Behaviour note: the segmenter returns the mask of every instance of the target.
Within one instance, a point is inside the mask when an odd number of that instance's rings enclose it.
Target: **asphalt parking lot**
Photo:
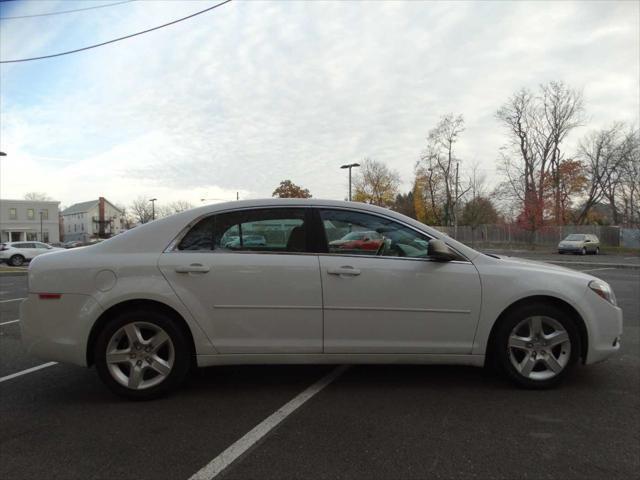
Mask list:
[[[611,283],[626,317],[621,353],[604,363],[576,369],[562,388],[549,391],[522,391],[484,370],[464,367],[406,366],[350,366],[238,457],[217,478],[233,479],[400,478],[563,478],[637,478],[640,467],[640,270],[577,264],[572,268],[586,271]],[[110,478],[189,479],[258,425],[319,380],[336,371],[334,366],[270,366],[218,367],[199,370],[183,389],[167,398],[151,402],[128,402],[112,396],[98,380],[95,370],[56,364],[28,372],[46,362],[26,355],[20,343],[18,300],[26,295],[26,276],[0,275],[0,479],[59,478],[63,479]],[[603,262],[603,257],[582,257],[583,261]]]

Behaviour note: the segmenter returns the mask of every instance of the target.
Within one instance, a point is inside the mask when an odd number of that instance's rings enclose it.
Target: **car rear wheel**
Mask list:
[[[600,251],[599,247],[595,247],[597,248],[594,251],[594,255],[598,255],[600,252]]]
[[[9,264],[12,266],[19,266],[23,265],[25,261],[25,257],[17,254],[12,256],[9,260]]]
[[[511,380],[520,386],[528,388],[549,388],[558,384],[580,357],[580,336],[574,320],[562,310],[552,305],[534,304],[523,306],[510,313],[501,324],[496,333],[497,359],[501,368]]]
[[[183,331],[173,318],[160,312],[138,310],[123,313],[111,321],[103,328],[96,341],[95,362],[99,376],[109,389],[118,395],[133,399],[150,399],[159,397],[176,388],[185,379],[190,367],[190,345]]]
[[[587,250],[586,247],[583,247],[581,251],[581,255],[585,255],[587,254]]]

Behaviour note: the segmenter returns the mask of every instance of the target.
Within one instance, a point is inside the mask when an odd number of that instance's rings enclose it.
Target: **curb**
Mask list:
[[[9,276],[24,276],[28,274],[28,270],[18,270],[14,271],[0,271],[0,276],[4,275]]]

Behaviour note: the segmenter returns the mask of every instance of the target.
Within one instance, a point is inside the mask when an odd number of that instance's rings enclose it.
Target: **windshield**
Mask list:
[[[585,239],[585,235],[575,234],[573,234],[566,237],[565,240],[570,241],[581,241]]]

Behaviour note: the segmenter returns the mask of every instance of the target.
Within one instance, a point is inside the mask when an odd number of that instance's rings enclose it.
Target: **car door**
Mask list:
[[[318,256],[307,252],[309,211],[301,208],[266,208],[219,213],[202,219],[177,243],[175,248],[161,255],[158,265],[177,294],[202,326],[219,353],[317,353],[322,351],[322,300]],[[243,242],[250,235],[261,235],[265,242]]]
[[[50,247],[47,245],[43,243],[37,242],[33,243],[34,247],[34,251],[33,255],[34,257],[39,255],[50,251]]]
[[[30,260],[34,258],[37,254],[37,249],[35,244],[31,242],[25,242],[27,243],[16,244],[15,246],[25,258],[25,259]]]
[[[410,227],[381,216],[344,209],[320,209],[319,214],[327,242],[327,252],[320,256],[324,312],[324,353],[419,353],[452,354],[470,353],[479,316],[481,293],[479,275],[473,264],[462,257],[455,261],[445,262],[432,261],[427,256],[428,237]],[[358,230],[373,230],[381,234],[384,245],[376,251],[366,250],[345,252],[329,246],[329,241]]]

